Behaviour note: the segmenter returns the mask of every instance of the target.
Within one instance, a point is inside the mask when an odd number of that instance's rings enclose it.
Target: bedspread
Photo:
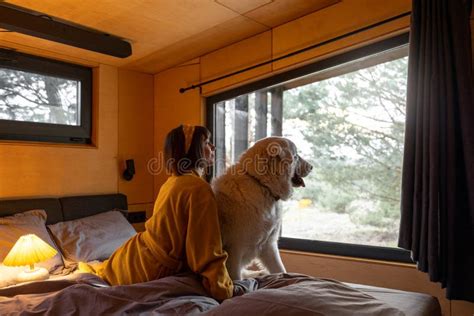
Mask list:
[[[208,295],[202,286],[198,277],[192,274],[183,274],[138,284],[110,287],[99,278],[90,274],[81,274],[75,279],[50,280],[36,282],[0,289],[0,315],[103,315],[161,315],[172,314],[181,315],[188,314],[221,315],[229,316],[236,315],[364,315],[405,315],[401,311],[384,303],[363,292],[335,280],[315,278],[300,274],[284,273],[245,280],[241,284],[245,289],[245,294],[219,303]]]

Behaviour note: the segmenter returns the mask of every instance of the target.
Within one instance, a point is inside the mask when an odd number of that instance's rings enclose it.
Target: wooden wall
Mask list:
[[[154,79],[155,89],[155,98],[154,102],[155,108],[155,131],[154,135],[155,141],[155,156],[156,162],[153,167],[155,175],[156,173],[154,191],[155,197],[158,193],[159,189],[167,177],[164,170],[163,159],[163,149],[165,136],[170,130],[181,124],[186,124],[197,125],[202,124],[203,112],[202,102],[198,90],[183,94],[179,93],[179,88],[190,84],[199,80],[200,76],[200,66],[196,59],[176,68],[156,74]]]
[[[130,209],[135,210],[149,210],[154,200],[153,185],[153,175],[147,171],[147,161],[152,158],[154,149],[153,128],[153,115],[154,111],[153,100],[153,76],[131,71],[119,70],[115,67],[103,65],[93,68],[93,110],[94,116],[93,145],[71,145],[25,142],[0,141],[0,198],[14,198],[96,194],[121,192],[127,195]],[[124,181],[121,176],[125,159],[135,159],[136,174],[131,182]]]
[[[148,166],[154,155],[154,106],[153,101],[154,95],[153,76],[148,74],[125,70],[118,70],[118,149],[116,171],[118,175],[118,191],[127,195],[130,210],[146,210],[149,216],[153,207],[155,196],[153,191],[154,177],[148,168]],[[131,181],[127,181],[121,176],[125,167],[125,160],[133,159],[135,163],[135,171],[136,173]]]
[[[109,66],[101,66],[94,69],[93,74],[93,103],[95,118],[94,126],[95,144],[91,146],[36,143],[22,142],[0,142],[0,198],[20,197],[55,196],[117,192],[118,175],[117,170],[117,153],[118,137],[117,124],[118,118],[117,69]]]
[[[265,61],[272,57],[277,57],[369,25],[411,10],[411,0],[382,1],[376,0],[345,0],[325,9],[303,17],[242,41],[207,54],[186,64],[155,75],[155,137],[156,141],[155,154],[160,153],[162,141],[169,130],[181,123],[198,123],[205,124],[203,113],[203,101],[204,97],[296,67],[369,43],[407,31],[409,26],[409,16],[384,25],[283,60],[204,86],[201,95],[197,89],[180,95],[178,89]],[[429,282],[427,275],[416,270],[416,266],[392,263],[287,251],[282,251],[283,259],[289,271],[299,272],[317,276],[335,278],[345,281],[427,293],[439,297],[444,315],[457,316],[471,316],[474,312],[474,304],[463,302],[446,300],[439,284]],[[155,180],[155,195],[166,176],[159,172]]]

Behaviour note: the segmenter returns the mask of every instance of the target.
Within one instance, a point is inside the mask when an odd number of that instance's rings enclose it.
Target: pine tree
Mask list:
[[[297,196],[311,198],[322,210],[351,214],[352,221],[397,231],[400,211],[400,189],[404,134],[407,67],[407,58],[399,59],[285,91],[284,98],[284,129],[293,128],[300,129],[311,149],[311,161],[315,167],[307,180],[307,189],[294,191]]]

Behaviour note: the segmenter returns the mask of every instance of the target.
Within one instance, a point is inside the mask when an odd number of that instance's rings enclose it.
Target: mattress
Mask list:
[[[358,290],[362,291],[379,300],[404,312],[406,316],[430,316],[441,315],[441,309],[438,300],[434,297],[428,294],[391,289],[351,283],[345,283],[348,285]]]

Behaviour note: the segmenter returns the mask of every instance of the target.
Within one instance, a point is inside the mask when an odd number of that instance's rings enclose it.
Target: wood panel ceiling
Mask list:
[[[50,17],[68,21],[120,37],[132,43],[133,55],[123,59],[109,56],[13,32],[0,32],[0,46],[17,49],[19,51],[65,60],[92,66],[102,63],[148,73],[155,73],[222,47],[260,33],[297,18],[322,9],[342,0],[83,0],[79,1],[75,0],[7,0],[5,2],[42,13]]]

